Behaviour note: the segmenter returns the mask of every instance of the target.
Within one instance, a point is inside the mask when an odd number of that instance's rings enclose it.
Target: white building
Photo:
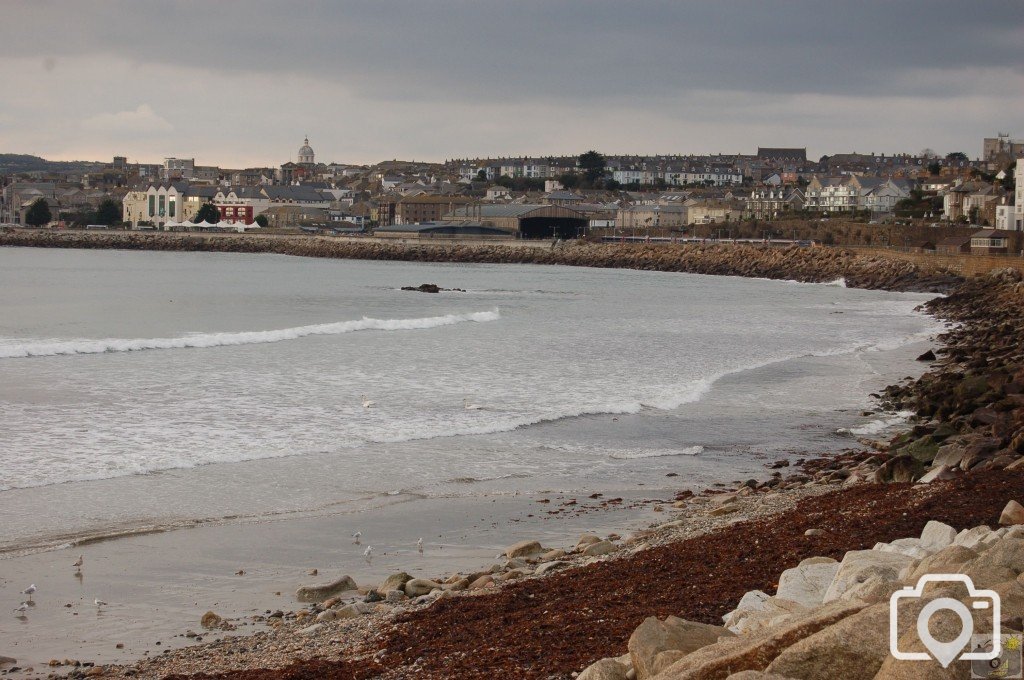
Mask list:
[[[1024,231],[1024,159],[1017,159],[1016,163],[1014,176],[1015,182],[1013,214],[1013,230],[1018,231]]]

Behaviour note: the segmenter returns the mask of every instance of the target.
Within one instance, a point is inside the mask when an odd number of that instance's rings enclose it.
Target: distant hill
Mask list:
[[[33,172],[85,172],[102,167],[105,163],[93,161],[50,161],[37,156],[24,154],[6,154],[0,153],[0,175]]]

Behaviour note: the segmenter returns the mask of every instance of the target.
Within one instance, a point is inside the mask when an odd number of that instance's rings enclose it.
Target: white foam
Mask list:
[[[901,411],[886,417],[871,421],[861,426],[848,429],[849,433],[856,436],[868,436],[878,434],[892,427],[905,423],[910,417],[914,415],[914,411]]]
[[[124,339],[119,338],[60,340],[17,342],[0,347],[0,358],[14,358],[141,351],[145,350],[166,349],[203,348],[282,342],[317,335],[336,335],[365,330],[391,331],[427,329],[467,322],[484,322],[498,320],[501,313],[497,309],[490,311],[407,319],[378,319],[366,317],[356,320],[262,331],[203,333],[170,338],[146,338]]]
[[[613,452],[609,457],[613,459],[621,459],[626,460],[658,457],[681,456],[695,456],[704,452],[704,447],[696,444],[695,446],[685,447],[681,449],[630,449]]]

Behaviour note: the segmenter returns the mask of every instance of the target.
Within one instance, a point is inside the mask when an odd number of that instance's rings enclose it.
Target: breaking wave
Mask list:
[[[609,457],[613,459],[620,459],[624,460],[673,456],[695,456],[704,452],[704,446],[696,445],[679,449],[627,449],[614,452]]]
[[[0,346],[0,358],[15,358],[142,351],[147,350],[199,348],[272,343],[319,335],[336,335],[365,330],[391,331],[427,329],[467,322],[484,322],[498,320],[501,313],[496,309],[491,311],[408,319],[378,319],[366,317],[362,319],[273,330],[236,332],[202,333],[171,338],[101,339],[81,339],[62,341],[37,341]]]

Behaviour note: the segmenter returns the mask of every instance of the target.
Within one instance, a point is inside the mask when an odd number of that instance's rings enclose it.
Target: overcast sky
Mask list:
[[[279,164],[293,159],[307,133],[319,161],[366,163],[395,158],[439,161],[461,156],[575,154],[593,148],[606,153],[754,153],[758,146],[807,146],[809,157],[841,152],[915,152],[927,147],[979,156],[982,138],[1003,130],[1024,138],[1024,1],[827,1],[482,0],[335,1],[195,0],[4,0],[0,17],[0,152],[31,153],[54,159],[106,160],[117,154],[139,162],[160,162],[164,156],[195,157],[197,163],[233,167]]]

